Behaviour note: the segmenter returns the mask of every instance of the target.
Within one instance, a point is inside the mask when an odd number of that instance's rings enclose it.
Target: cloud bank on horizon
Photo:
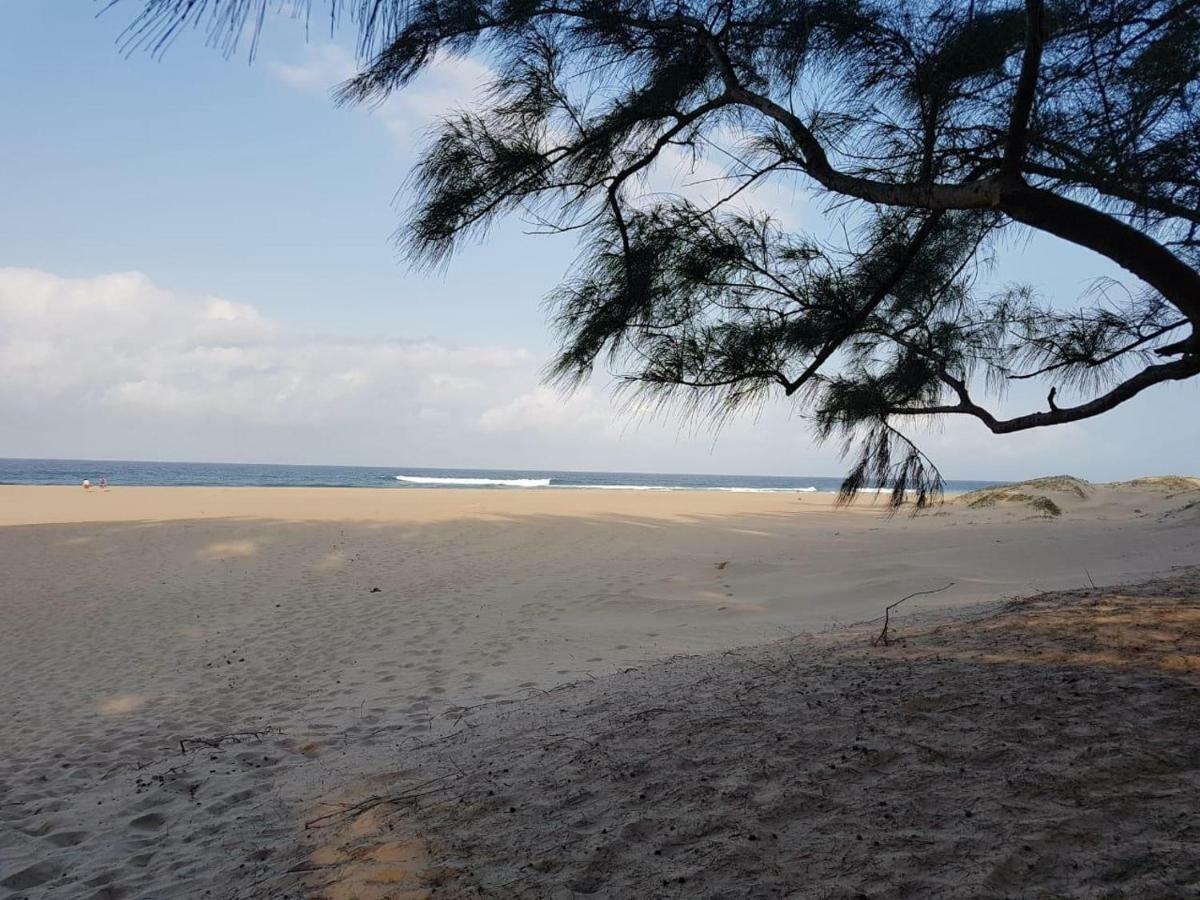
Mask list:
[[[304,334],[263,316],[251,305],[216,297],[181,298],[136,271],[70,279],[34,269],[0,268],[0,410],[30,418],[76,422],[87,413],[104,415],[113,430],[121,420],[153,421],[165,434],[182,425],[204,425],[214,445],[199,454],[211,458],[234,458],[245,429],[286,432],[347,429],[346,434],[386,432],[406,454],[436,463],[422,447],[516,434],[538,442],[568,434],[575,440],[608,442],[621,439],[620,415],[601,394],[588,387],[568,398],[539,384],[540,362],[525,348],[501,345],[461,346],[433,338]],[[340,460],[353,459],[358,448],[348,440]],[[18,441],[5,448],[8,454],[30,452]],[[121,455],[139,457],[138,447],[130,446]],[[73,453],[87,456],[86,440]]]
[[[136,271],[85,278],[65,278],[33,269],[4,268],[0,270],[0,390],[6,403],[38,406],[60,402],[95,405],[112,411],[175,417],[206,415],[254,424],[331,426],[378,413],[383,400],[392,417],[430,418],[461,411],[487,421],[492,429],[504,429],[506,421],[501,403],[527,384],[533,360],[524,348],[500,346],[458,347],[432,339],[303,335],[262,316],[253,306],[215,297],[186,301]]]
[[[217,297],[183,298],[137,271],[71,278],[33,269],[0,267],[0,414],[18,426],[6,435],[0,455],[382,464],[514,468],[568,468],[825,474],[840,471],[835,448],[813,446],[807,428],[781,403],[733,421],[716,437],[703,422],[647,419],[591,386],[567,397],[538,381],[543,361],[524,348],[500,344],[461,346],[437,338],[304,333],[263,315],[251,304]],[[1104,478],[1105,443],[1080,425],[1032,433],[1015,442],[997,440],[968,422],[952,423],[924,436],[925,444],[951,477],[1015,477],[1062,469]]]

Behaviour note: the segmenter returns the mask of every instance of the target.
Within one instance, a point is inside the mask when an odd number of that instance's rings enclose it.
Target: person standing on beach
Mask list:
[[[102,475],[99,482],[99,489],[105,492],[108,488],[108,484],[106,476]]]
[[[85,478],[82,483],[82,488],[86,491],[91,489],[91,483],[89,479]]]

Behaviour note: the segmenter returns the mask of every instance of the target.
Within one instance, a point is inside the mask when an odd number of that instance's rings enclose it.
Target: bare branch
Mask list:
[[[1001,173],[1008,177],[1020,177],[1020,168],[1025,155],[1029,122],[1035,98],[1046,30],[1044,0],[1026,0],[1026,34],[1025,49],[1013,104],[1003,158],[1001,164]]]
[[[1047,412],[1038,412],[1003,420],[996,418],[991,412],[972,401],[962,381],[943,378],[956,392],[960,399],[960,404],[919,407],[895,407],[888,410],[889,414],[912,416],[917,415],[964,414],[980,419],[994,434],[1007,434],[1046,426],[1063,424],[1093,417],[1109,411],[1152,386],[1170,381],[1184,380],[1200,375],[1200,356],[1190,356],[1174,362],[1149,366],[1099,397],[1077,406],[1054,408]]]

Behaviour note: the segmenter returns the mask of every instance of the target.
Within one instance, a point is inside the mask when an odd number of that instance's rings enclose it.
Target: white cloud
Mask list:
[[[810,429],[782,402],[768,404],[759,415],[736,418],[715,439],[705,418],[656,418],[644,410],[621,416],[602,392],[588,386],[567,397],[538,383],[539,356],[513,346],[458,346],[444,340],[378,336],[325,336],[304,333],[262,314],[254,305],[224,298],[179,296],[136,271],[70,279],[34,269],[0,268],[0,416],[7,426],[0,436],[0,455],[247,460],[514,468],[568,468],[830,474],[843,470],[833,446],[813,447]],[[1061,471],[1102,479],[1193,468],[1196,425],[1187,420],[1164,432],[1162,409],[1194,404],[1197,386],[1190,384],[1157,400],[1149,395],[1099,420],[997,438],[972,419],[912,424],[914,438],[951,477],[1016,478]],[[1026,411],[1042,401],[1021,396],[1011,398],[1012,411]]]
[[[379,414],[427,419],[436,408],[447,418],[458,408],[464,421],[474,422],[480,407],[528,388],[533,381],[531,357],[524,349],[500,346],[459,347],[429,339],[337,338],[299,334],[262,316],[254,307],[215,297],[191,302],[162,289],[137,272],[84,278],[64,278],[32,269],[0,269],[0,405],[88,404],[119,412],[165,417],[206,417],[265,425],[295,424],[318,425],[370,419]]]
[[[531,432],[545,434],[559,434],[570,432],[608,430],[613,424],[613,414],[607,403],[602,402],[591,388],[584,388],[570,395],[542,386],[520,395],[508,402],[485,410],[480,416],[479,425],[484,432]]]
[[[220,322],[255,323],[261,321],[260,315],[253,307],[218,298],[210,298],[204,306],[203,315],[206,319]]]
[[[422,133],[440,117],[466,105],[495,76],[491,69],[473,58],[439,53],[417,78],[403,90],[393,94],[377,106],[367,106],[368,113],[377,116],[389,133],[403,149],[410,149],[419,139]],[[273,62],[267,66],[271,74],[283,83],[300,90],[327,94],[357,71],[358,67],[352,54],[340,45],[332,44],[305,47],[305,59],[294,63]]]
[[[34,269],[0,268],[0,414],[8,427],[0,439],[0,455],[334,462],[378,461],[409,465],[622,468],[615,455],[625,454],[624,468],[645,468],[664,446],[678,446],[677,426],[647,427],[620,414],[599,391],[586,387],[568,398],[539,384],[541,359],[520,347],[498,345],[458,346],[442,340],[378,336],[325,336],[304,333],[264,315],[251,304],[218,297],[185,297],[161,287],[137,271],[70,279]]]
[[[303,61],[295,63],[271,62],[266,66],[272,75],[285,84],[298,89],[310,91],[328,91],[352,76],[356,70],[354,57],[340,45],[330,43],[322,45],[305,45]]]

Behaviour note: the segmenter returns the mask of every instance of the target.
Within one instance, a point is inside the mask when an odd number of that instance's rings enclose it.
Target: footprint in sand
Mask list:
[[[0,880],[0,886],[16,891],[37,887],[57,877],[60,873],[60,869],[54,864],[48,861],[41,861],[14,873]]]
[[[81,843],[89,837],[89,832],[83,831],[69,831],[65,832],[59,832],[47,835],[45,839],[50,843],[58,847],[70,847],[75,846]]]
[[[142,830],[156,830],[164,825],[166,821],[165,817],[159,813],[148,813],[134,819],[129,822],[130,827],[136,828]]]

